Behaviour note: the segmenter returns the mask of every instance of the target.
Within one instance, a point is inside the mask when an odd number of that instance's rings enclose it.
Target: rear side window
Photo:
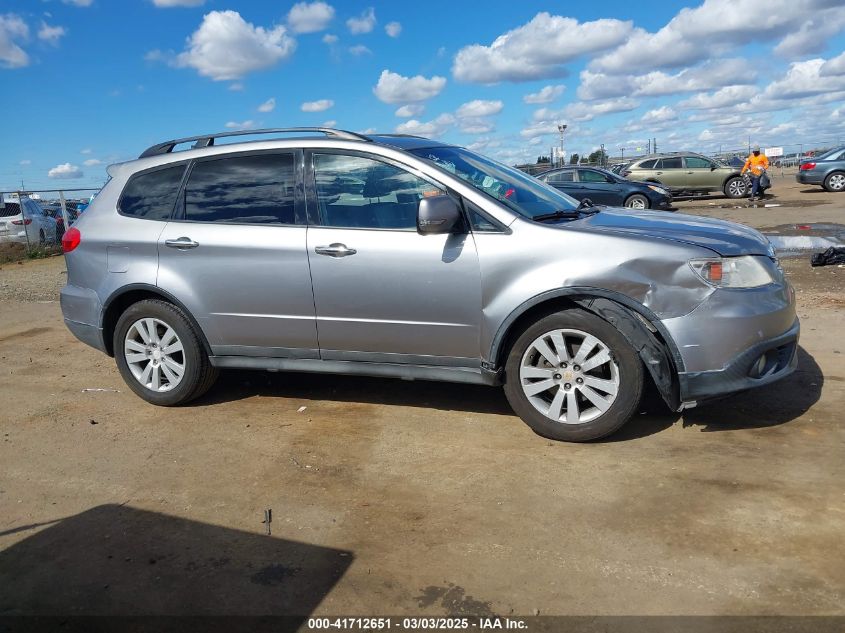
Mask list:
[[[295,205],[294,201],[295,179],[293,153],[273,153],[247,156],[238,156],[197,162],[192,168],[185,191],[185,220],[200,222],[266,224],[295,224]]]
[[[130,178],[119,201],[119,210],[123,215],[152,220],[169,220],[176,202],[180,184],[185,170],[185,164],[174,166],[135,175]]]
[[[682,160],[679,156],[675,158],[666,158],[659,160],[657,168],[660,169],[678,169],[682,168]]]
[[[569,171],[565,171],[554,173],[544,177],[545,181],[549,183],[555,183],[574,182],[574,169]]]

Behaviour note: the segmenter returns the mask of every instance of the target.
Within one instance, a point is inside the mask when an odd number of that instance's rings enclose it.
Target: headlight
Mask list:
[[[694,272],[706,282],[714,286],[728,288],[754,288],[774,283],[777,279],[774,265],[769,258],[757,256],[739,256],[741,257],[711,258],[690,260],[690,265]]]
[[[647,185],[650,189],[662,195],[666,195],[668,192],[667,190],[661,187],[653,185]]]

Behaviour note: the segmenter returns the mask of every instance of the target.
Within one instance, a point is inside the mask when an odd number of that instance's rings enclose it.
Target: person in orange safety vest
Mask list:
[[[741,175],[745,175],[746,171],[751,171],[751,177],[752,187],[750,201],[759,200],[758,192],[760,187],[760,181],[762,176],[769,167],[769,161],[765,154],[762,154],[759,146],[754,146],[751,156],[749,155],[741,171]]]

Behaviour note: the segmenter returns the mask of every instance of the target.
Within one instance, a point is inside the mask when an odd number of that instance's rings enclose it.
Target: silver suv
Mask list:
[[[651,380],[673,411],[693,406],[703,400],[778,380],[795,370],[799,330],[793,294],[765,237],[746,226],[698,217],[585,206],[544,183],[466,149],[418,137],[358,134],[322,128],[261,130],[275,139],[219,144],[229,133],[169,141],[149,148],[136,160],[109,167],[110,181],[63,239],[69,277],[60,299],[67,327],[81,340],[114,357],[126,384],[146,401],[165,406],[187,403],[212,387],[219,369],[229,368],[357,374],[492,385],[502,385],[514,410],[536,433],[559,440],[584,441],[614,433],[635,413],[645,382]]]

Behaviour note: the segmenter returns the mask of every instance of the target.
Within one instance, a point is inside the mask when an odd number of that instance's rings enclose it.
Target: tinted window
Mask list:
[[[444,193],[432,184],[406,171],[382,162],[355,156],[327,154],[314,154],[314,167],[320,213],[322,223],[327,226],[358,228],[406,229],[416,230],[418,201],[425,196],[438,195]]]
[[[294,190],[295,186],[294,158],[292,153],[275,153],[232,157],[196,162],[192,169],[185,190],[185,220],[201,222],[276,224],[295,224]]]
[[[476,206],[468,201],[464,200],[464,206],[467,212],[472,230],[476,232],[502,232],[502,229],[490,220],[485,217],[476,207]]]
[[[176,166],[136,175],[130,178],[124,190],[119,203],[120,212],[125,215],[153,220],[168,220],[174,207],[185,166],[181,164]]]
[[[641,169],[654,169],[658,159],[649,159],[651,160],[646,160],[640,163],[639,166],[634,168]]]
[[[574,182],[574,170],[569,170],[550,174],[544,178],[545,181],[552,184],[557,183]]]
[[[658,164],[657,169],[677,169],[682,168],[682,160],[679,156],[674,158],[665,158],[660,160]]]
[[[704,168],[709,169],[713,164],[709,160],[699,157],[685,157],[685,163],[687,168]]]
[[[608,178],[603,174],[599,172],[591,170],[579,170],[579,178],[580,182],[599,183],[606,183],[610,182]]]
[[[21,213],[19,204],[16,202],[4,202],[0,207],[0,217],[11,217],[19,215]]]

